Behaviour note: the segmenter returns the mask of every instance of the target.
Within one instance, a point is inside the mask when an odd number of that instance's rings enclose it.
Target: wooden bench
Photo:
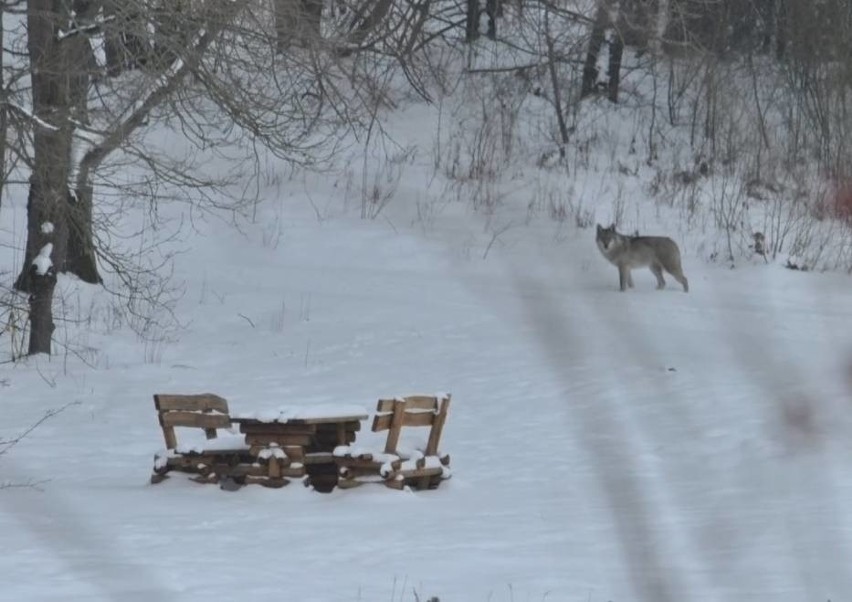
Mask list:
[[[372,428],[373,432],[388,431],[387,438],[383,451],[375,452],[356,446],[338,446],[333,453],[339,473],[338,486],[342,488],[354,487],[370,481],[379,481],[392,488],[402,489],[407,485],[419,490],[437,488],[443,479],[449,478],[449,456],[441,454],[439,450],[440,439],[447,416],[451,395],[439,396],[411,396],[403,398],[379,400]],[[404,427],[430,427],[428,439],[423,449],[406,449],[399,446]]]
[[[193,395],[155,394],[154,401],[167,449],[156,454],[151,482],[158,483],[167,478],[167,473],[174,470],[196,474],[198,482],[217,482],[220,476],[242,477],[253,472],[253,459],[242,435],[232,432],[219,436],[219,429],[231,429],[232,425],[226,400],[214,394],[206,393]],[[175,431],[176,427],[203,429],[207,442],[195,445],[179,445]]]

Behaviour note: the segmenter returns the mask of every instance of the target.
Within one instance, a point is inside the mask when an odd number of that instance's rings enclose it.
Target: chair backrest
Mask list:
[[[216,428],[230,428],[231,422],[227,401],[223,398],[211,393],[189,395],[167,394],[154,394],[154,400],[167,449],[174,449],[178,446],[174,428],[178,427],[203,428],[207,439],[216,438]]]
[[[451,395],[447,394],[440,397],[419,395],[393,399],[380,399],[377,405],[377,414],[373,420],[372,431],[376,432],[388,430],[388,436],[385,448],[385,453],[394,453],[397,449],[402,427],[431,427],[430,433],[424,455],[437,455],[438,447],[450,403]]]

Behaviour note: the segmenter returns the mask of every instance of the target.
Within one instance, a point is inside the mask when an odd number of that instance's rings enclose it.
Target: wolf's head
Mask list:
[[[596,241],[599,248],[604,255],[608,255],[614,248],[620,244],[621,240],[621,235],[616,230],[614,224],[606,228],[597,223]]]

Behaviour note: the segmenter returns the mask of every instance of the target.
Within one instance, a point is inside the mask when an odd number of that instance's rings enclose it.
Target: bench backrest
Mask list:
[[[446,419],[451,396],[447,394],[440,397],[434,396],[411,396],[393,399],[380,399],[377,405],[377,414],[374,419],[372,427],[373,432],[388,430],[388,436],[385,448],[385,453],[395,453],[403,427],[431,427],[427,444],[424,455],[437,455],[441,435]]]
[[[167,449],[174,449],[178,446],[174,427],[202,428],[208,440],[217,437],[216,428],[230,428],[231,422],[227,401],[223,398],[211,393],[188,395],[166,394],[154,394],[154,400]]]

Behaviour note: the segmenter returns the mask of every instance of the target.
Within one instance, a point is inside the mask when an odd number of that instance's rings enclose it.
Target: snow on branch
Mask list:
[[[78,190],[84,189],[91,174],[106,157],[115,150],[139,127],[143,124],[150,113],[181,85],[187,75],[199,64],[204,53],[224,26],[224,18],[217,27],[208,28],[200,27],[191,46],[193,52],[191,60],[176,60],[158,76],[155,86],[142,98],[125,111],[127,115],[86,152],[80,163],[76,184]],[[249,0],[239,0],[231,3],[230,11],[234,16],[247,4]]]
[[[47,122],[37,116],[31,111],[11,102],[6,101],[4,104],[9,108],[11,112],[15,113],[27,120],[33,122],[36,126],[53,131],[59,131],[59,127],[53,124]]]
[[[88,34],[96,34],[100,32],[103,25],[111,21],[115,20],[115,15],[110,15],[93,23],[83,24],[74,24],[74,26],[67,30],[60,30],[57,34],[57,39],[60,41],[77,35]]]

